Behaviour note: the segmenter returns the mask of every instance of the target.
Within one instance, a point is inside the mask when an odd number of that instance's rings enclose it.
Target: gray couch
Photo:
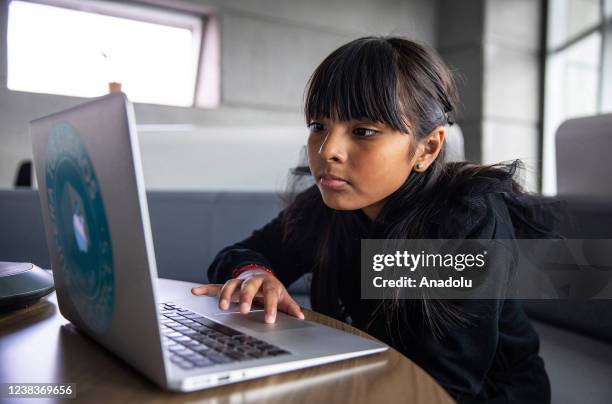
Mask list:
[[[576,403],[612,403],[612,300],[541,300],[524,302],[525,308],[540,336],[541,342],[541,355],[544,359],[552,383],[553,403],[565,404]],[[570,215],[561,225],[560,231],[566,238],[612,238],[612,206],[607,199],[578,196],[566,197],[562,198],[567,202]]]
[[[541,353],[545,360],[553,385],[553,403],[612,403],[612,300],[595,300],[591,301],[525,301],[526,312],[534,319],[542,340]],[[568,238],[584,239],[597,238],[612,239],[612,183],[610,179],[612,164],[609,154],[612,149],[612,113],[568,120],[558,128],[555,138],[557,178],[557,192],[567,203],[574,220],[565,220],[560,229],[561,233]]]
[[[177,192],[149,191],[147,195],[158,273],[160,277],[203,283],[207,282],[206,270],[219,250],[248,236],[252,230],[260,227],[276,216],[282,206],[280,197],[272,193],[240,192]],[[0,261],[21,261],[32,262],[44,268],[50,268],[50,263],[43,228],[37,191],[26,189],[0,190]],[[309,274],[295,282],[291,289],[300,304],[309,307]]]
[[[281,206],[279,197],[271,193],[235,192],[149,192],[147,196],[159,277],[163,277],[195,282],[207,282],[206,269],[218,250],[248,236],[252,230],[263,225],[277,214]],[[0,260],[31,261],[42,267],[49,267],[50,263],[43,229],[38,192],[34,190],[14,189],[16,190],[0,190]]]

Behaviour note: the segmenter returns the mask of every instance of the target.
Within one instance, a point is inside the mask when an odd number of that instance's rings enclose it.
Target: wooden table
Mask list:
[[[31,307],[0,316],[0,382],[29,383],[77,383],[77,399],[65,401],[118,403],[129,402],[200,402],[223,403],[253,402],[262,403],[364,403],[377,402],[430,403],[453,403],[452,399],[427,373],[394,349],[368,356],[233,384],[187,394],[175,393],[163,391],[112,354],[81,333],[59,313],[55,292]],[[304,310],[306,319],[370,338],[372,337],[346,324],[309,310]],[[193,284],[185,282],[160,279],[163,284],[173,286],[168,288],[159,286],[158,290],[178,290],[188,293]],[[0,402],[17,403],[16,399],[0,399]],[[163,296],[164,299],[171,300],[180,296]],[[27,404],[38,400],[21,399]]]

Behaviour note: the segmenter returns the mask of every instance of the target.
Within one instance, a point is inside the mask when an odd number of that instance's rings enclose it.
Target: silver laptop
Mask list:
[[[216,297],[193,296],[186,287],[184,298],[169,302],[158,301],[157,272],[133,108],[123,93],[113,93],[65,111],[32,121],[30,127],[43,219],[61,314],[80,329],[162,387],[177,391],[191,391],[380,352],[387,349],[386,344],[353,335],[309,321],[299,320],[279,311],[275,324],[264,324],[262,309],[255,307],[249,314],[240,314],[236,302],[226,311],[219,310]]]

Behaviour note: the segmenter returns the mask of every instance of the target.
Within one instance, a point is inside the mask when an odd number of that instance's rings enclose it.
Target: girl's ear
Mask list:
[[[445,130],[443,126],[438,126],[428,135],[420,141],[418,146],[415,160],[413,170],[419,172],[425,171],[433,162],[437,157],[443,145],[445,137]]]

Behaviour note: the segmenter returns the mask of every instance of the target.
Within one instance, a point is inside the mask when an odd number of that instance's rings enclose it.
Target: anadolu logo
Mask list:
[[[47,197],[51,221],[53,222],[55,244],[59,255],[62,279],[68,292],[68,296],[82,319],[94,332],[101,333],[107,330],[113,313],[115,297],[114,280],[114,264],[109,229],[99,185],[91,160],[76,129],[66,122],[55,124],[51,130],[46,150],[45,173]]]

